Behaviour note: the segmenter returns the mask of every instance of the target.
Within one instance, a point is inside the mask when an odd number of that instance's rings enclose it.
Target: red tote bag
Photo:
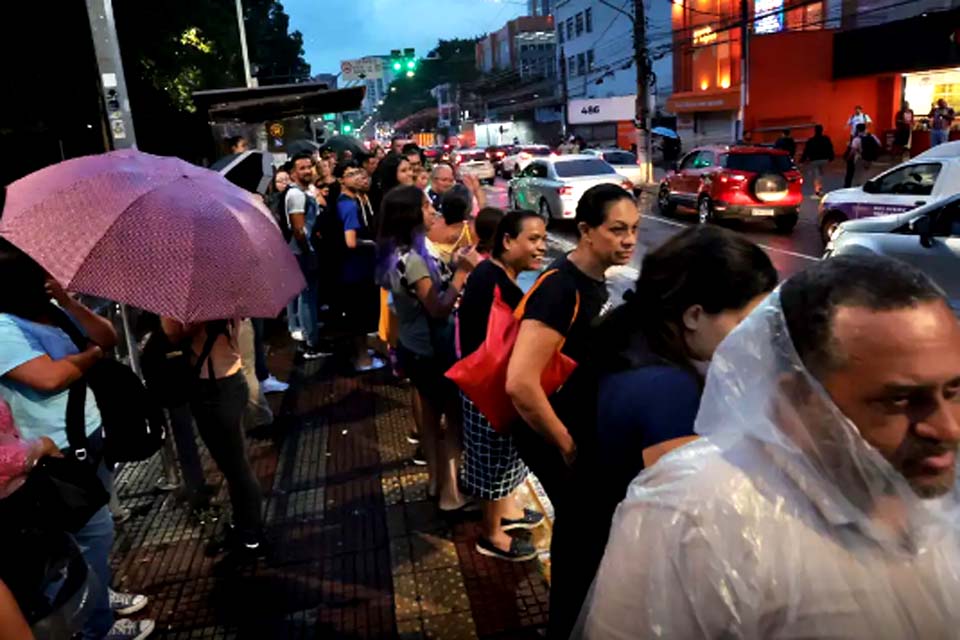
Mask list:
[[[544,273],[527,293],[514,311],[502,299],[499,288],[495,288],[485,341],[475,352],[458,362],[445,373],[476,406],[497,432],[504,433],[518,416],[512,401],[505,390],[508,367],[528,298],[545,279],[558,271],[552,270]],[[566,381],[578,365],[574,360],[560,352],[563,342],[542,372],[541,385],[548,397],[556,392]],[[579,296],[578,292],[571,327],[579,310]]]

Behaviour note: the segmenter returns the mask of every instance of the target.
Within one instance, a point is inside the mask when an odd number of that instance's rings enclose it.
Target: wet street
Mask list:
[[[817,227],[817,201],[808,195],[801,209],[800,220],[791,234],[776,233],[771,222],[763,221],[745,223],[739,221],[721,222],[728,228],[744,234],[766,251],[783,278],[788,277],[814,261],[818,261],[823,251]],[[685,227],[697,224],[694,212],[679,211],[674,217],[666,218],[658,212],[655,198],[652,193],[644,193],[639,202],[642,216],[639,235],[639,244],[630,268],[617,269],[608,274],[614,292],[628,286],[636,276],[645,252],[658,247]],[[551,253],[559,254],[571,250],[576,244],[576,232],[571,223],[561,223],[550,228]],[[489,205],[506,208],[508,182],[498,178],[495,185],[487,188]]]

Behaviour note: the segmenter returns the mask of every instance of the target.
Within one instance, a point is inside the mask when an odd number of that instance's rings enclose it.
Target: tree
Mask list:
[[[453,40],[440,40],[437,47],[422,61],[414,78],[398,77],[391,86],[391,91],[380,110],[380,115],[383,120],[395,121],[428,107],[436,105],[436,99],[429,93],[433,87],[447,83],[457,84],[469,81],[477,75],[475,56],[477,39],[455,39]]]
[[[234,0],[169,0],[165,2],[143,2],[139,0],[115,0],[114,8],[118,34],[139,145],[143,150],[195,160],[210,155],[211,136],[204,114],[197,114],[192,98],[193,92],[245,86],[235,5]],[[245,21],[251,62],[264,71],[268,83],[299,81],[309,76],[309,67],[303,59],[302,37],[298,32],[288,33],[289,18],[277,0],[244,0]]]

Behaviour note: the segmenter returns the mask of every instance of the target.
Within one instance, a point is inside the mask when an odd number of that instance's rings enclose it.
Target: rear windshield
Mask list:
[[[723,166],[729,169],[756,173],[760,174],[767,173],[780,173],[791,170],[793,166],[792,160],[787,155],[781,155],[758,153],[731,153],[726,155]]]
[[[529,153],[530,155],[544,157],[550,155],[551,151],[548,147],[524,147],[520,150],[523,152]]]
[[[603,158],[608,162],[612,164],[627,165],[633,165],[637,163],[637,160],[635,155],[631,153],[623,151],[618,151],[616,152],[607,152],[603,154]]]
[[[594,159],[582,159],[559,162],[555,163],[555,169],[559,177],[573,177],[595,175],[600,175],[615,174],[616,172],[614,168],[599,158]]]
[[[486,160],[486,153],[482,151],[469,151],[467,152],[461,152],[460,155],[461,160],[466,161]]]

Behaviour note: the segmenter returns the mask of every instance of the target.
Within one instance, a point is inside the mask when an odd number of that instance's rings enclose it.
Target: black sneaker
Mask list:
[[[236,544],[238,540],[238,534],[235,528],[232,524],[228,524],[206,544],[204,552],[207,557],[214,557],[220,555],[233,548]]]
[[[330,352],[321,350],[314,347],[305,347],[300,353],[301,357],[306,361],[310,361],[328,357],[333,354]]]
[[[542,513],[529,509],[525,508],[523,517],[516,519],[501,518],[501,527],[504,531],[508,531],[518,529],[533,529],[542,525],[545,519]]]
[[[406,437],[408,443],[415,445],[420,445],[420,437],[418,431],[409,431]]]
[[[427,461],[423,453],[422,448],[418,446],[415,451],[412,457],[412,461],[415,466],[427,466]]]
[[[221,575],[233,573],[246,567],[250,567],[254,565],[260,560],[267,556],[267,547],[265,543],[259,540],[248,542],[240,542],[232,547],[215,565],[213,569],[214,575]]]
[[[536,558],[538,554],[536,549],[531,542],[518,538],[513,538],[509,550],[505,551],[497,547],[484,538],[480,537],[477,542],[476,547],[477,552],[483,555],[511,562],[525,562]]]

